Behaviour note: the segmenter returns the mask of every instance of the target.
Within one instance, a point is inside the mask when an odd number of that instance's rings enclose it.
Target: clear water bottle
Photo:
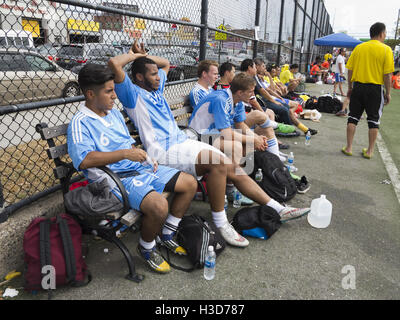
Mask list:
[[[242,196],[240,192],[236,189],[234,194],[233,207],[236,208],[240,208],[241,204],[241,200]]]
[[[228,207],[228,202],[227,195],[225,195],[225,197],[224,210],[227,211]]]
[[[204,278],[207,280],[213,280],[215,276],[216,252],[215,254],[214,247],[209,245],[208,250],[205,260],[204,269]]]
[[[308,131],[305,137],[305,145],[308,146],[311,144],[311,135],[310,131]]]
[[[290,152],[290,154],[287,160],[288,162],[287,167],[290,172],[296,172],[298,168],[294,167],[294,156],[293,152]]]
[[[263,178],[263,175],[262,170],[263,169],[259,168],[255,176],[255,181],[257,182],[261,182]]]

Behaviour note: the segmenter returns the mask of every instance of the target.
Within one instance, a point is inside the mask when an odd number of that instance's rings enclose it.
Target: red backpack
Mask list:
[[[69,285],[77,287],[86,285],[90,282],[91,276],[82,255],[81,241],[82,239],[82,231],[80,225],[70,216],[66,214],[61,214],[56,217],[50,218],[39,217],[34,219],[30,224],[24,234],[23,245],[25,257],[25,289],[30,291],[43,289],[42,284],[42,279],[47,274],[42,274],[43,266],[50,266],[54,267],[55,273],[55,283],[57,287],[63,285]],[[49,299],[51,295],[51,291],[49,289]]]

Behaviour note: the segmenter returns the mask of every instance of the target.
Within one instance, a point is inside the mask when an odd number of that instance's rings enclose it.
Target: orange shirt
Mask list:
[[[317,72],[321,71],[318,65],[319,64],[315,64],[311,69],[310,74],[313,75],[317,75]]]
[[[398,89],[400,89],[400,75],[396,76],[392,76],[392,82],[393,88]]]
[[[322,67],[325,69],[329,69],[330,65],[331,64],[327,61],[324,61],[324,63],[322,63]]]

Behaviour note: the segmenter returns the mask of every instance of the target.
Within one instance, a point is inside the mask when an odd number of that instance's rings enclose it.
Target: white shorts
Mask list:
[[[228,159],[224,153],[212,146],[205,143],[193,140],[188,139],[182,143],[173,146],[161,157],[156,160],[160,163],[159,164],[177,169],[177,170],[185,172],[199,178],[201,178],[197,175],[195,167],[199,153],[204,150],[208,150],[212,151],[217,154]],[[212,163],[218,164],[217,159],[212,159]],[[205,159],[199,163],[206,163],[206,159]]]

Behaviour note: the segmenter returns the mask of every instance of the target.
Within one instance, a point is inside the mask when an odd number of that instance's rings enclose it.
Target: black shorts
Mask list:
[[[348,123],[352,123],[357,125],[364,111],[366,112],[367,116],[368,125],[370,129],[379,128],[380,123],[380,119],[382,115],[384,104],[384,93],[382,85],[370,84],[366,84],[355,82],[350,99]]]

